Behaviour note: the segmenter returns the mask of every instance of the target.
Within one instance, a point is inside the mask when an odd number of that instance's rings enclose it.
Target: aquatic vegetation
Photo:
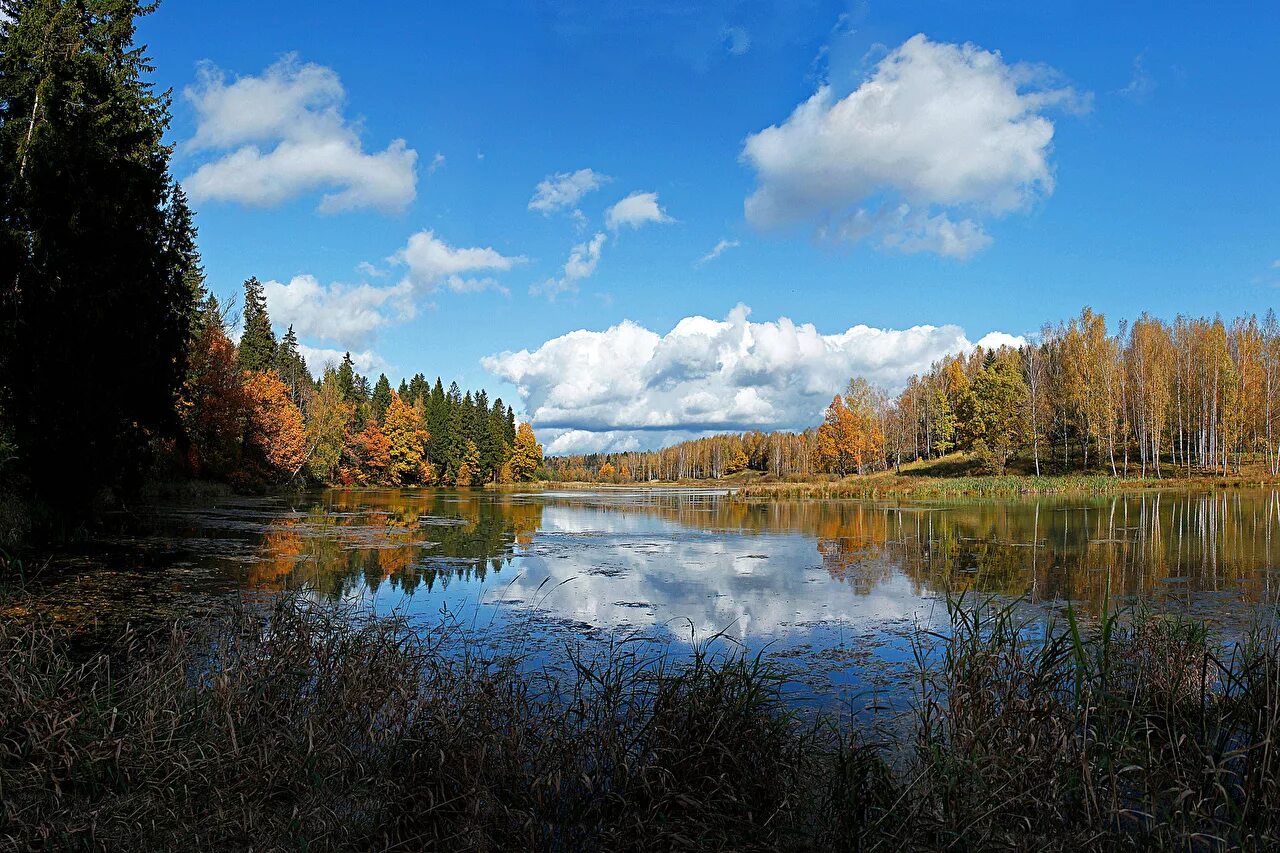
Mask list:
[[[1105,849],[1133,844],[1160,849],[1263,849],[1280,835],[1280,636],[1268,628],[1222,646],[1199,624],[1139,611],[1083,623],[1070,612],[1055,628],[1019,620],[1017,607],[953,599],[948,631],[918,636],[919,681],[913,709],[902,719],[874,722],[801,711],[784,701],[782,672],[766,659],[697,646],[690,657],[669,656],[623,642],[592,651],[570,646],[557,664],[529,666],[514,643],[495,650],[453,623],[426,630],[282,597],[273,605],[150,636],[130,630],[110,650],[78,651],[57,629],[37,622],[0,622],[0,848],[119,849],[225,848],[530,850],[813,849]]]

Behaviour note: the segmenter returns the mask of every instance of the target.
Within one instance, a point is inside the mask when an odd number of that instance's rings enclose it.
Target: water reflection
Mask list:
[[[829,644],[832,635],[874,637],[887,624],[929,619],[941,594],[973,591],[1025,597],[1034,602],[1080,602],[1095,609],[1104,598],[1151,597],[1213,613],[1248,613],[1277,604],[1276,534],[1280,529],[1280,491],[1262,490],[1194,494],[1146,493],[1091,499],[895,504],[864,502],[747,503],[713,491],[623,491],[514,494],[335,490],[293,499],[236,500],[213,508],[168,507],[122,520],[122,530],[97,553],[64,559],[70,571],[48,590],[49,605],[100,611],[90,600],[96,594],[123,608],[171,600],[181,613],[182,595],[299,588],[324,599],[359,599],[425,616],[478,605],[501,611],[496,626],[519,631],[510,614],[536,614],[580,634],[620,628],[684,637],[724,632],[749,644]]]

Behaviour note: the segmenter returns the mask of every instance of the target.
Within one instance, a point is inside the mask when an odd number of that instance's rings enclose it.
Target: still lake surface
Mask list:
[[[946,595],[971,592],[1019,598],[1049,619],[1068,604],[1096,612],[1103,601],[1147,600],[1233,626],[1275,615],[1280,596],[1280,490],[1265,489],[1196,493],[1158,491],[1110,496],[928,502],[746,502],[712,489],[495,492],[330,490],[286,497],[229,499],[212,505],[167,505],[119,515],[108,535],[38,571],[39,606],[55,618],[94,631],[126,621],[183,618],[233,596],[253,598],[288,588],[324,601],[355,603],[427,623],[454,619],[487,636],[495,647],[516,646],[535,657],[568,644],[608,643],[631,637],[677,649],[719,633],[721,643],[791,661],[799,683],[815,691],[851,694],[891,689],[909,679],[913,630],[944,618]]]

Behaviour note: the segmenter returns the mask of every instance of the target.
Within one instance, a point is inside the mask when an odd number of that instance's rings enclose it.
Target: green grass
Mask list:
[[[996,476],[914,477],[883,474],[823,482],[777,483],[744,486],[735,493],[739,498],[760,499],[862,499],[889,496],[910,496],[914,498],[942,498],[968,496],[985,497],[1002,497],[1037,494],[1099,494],[1117,491],[1127,487],[1127,482],[1120,478],[1098,475],[1036,476],[1016,475]]]
[[[949,630],[917,636],[919,675],[911,712],[888,727],[795,710],[784,701],[782,674],[765,659],[696,648],[691,656],[669,656],[624,643],[590,652],[569,647],[560,660],[536,668],[506,651],[496,654],[456,624],[425,631],[281,597],[273,606],[150,635],[129,631],[108,650],[80,653],[56,626],[0,621],[0,849],[121,850],[256,849],[279,850],[921,850],[1270,849],[1280,839],[1280,637],[1265,629],[1229,646],[1215,643],[1202,625],[1138,611],[1084,625],[1071,614],[1052,631],[1030,631],[1013,606],[953,600]]]

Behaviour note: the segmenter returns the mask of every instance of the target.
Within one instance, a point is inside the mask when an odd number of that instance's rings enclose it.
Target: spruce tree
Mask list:
[[[271,327],[262,285],[254,276],[244,281],[243,333],[239,343],[237,359],[240,370],[248,372],[259,372],[274,369],[277,355],[277,343]]]
[[[163,141],[169,119],[170,95],[154,91],[149,57],[134,43],[136,20],[153,8],[136,0],[105,2],[31,1],[4,3],[0,32],[0,389],[1,433],[10,433],[16,444],[16,465],[33,492],[57,510],[49,516],[74,525],[103,486],[128,486],[145,469],[152,436],[175,436],[180,428],[174,405],[186,372],[186,353],[197,302],[199,267],[194,225],[184,197],[167,170],[171,150]],[[58,390],[74,377],[76,389],[73,407]]]
[[[387,376],[383,373],[379,377],[373,391],[371,402],[373,416],[380,424],[384,420],[386,411],[392,401],[392,393]]]
[[[298,348],[298,340],[291,324],[280,342],[274,363],[276,371],[289,389],[290,396],[295,405],[302,406],[306,397],[304,390],[310,386],[312,381],[305,361]]]
[[[349,403],[357,402],[357,395],[356,374],[350,352],[346,352],[337,372],[338,385],[343,401]]]

